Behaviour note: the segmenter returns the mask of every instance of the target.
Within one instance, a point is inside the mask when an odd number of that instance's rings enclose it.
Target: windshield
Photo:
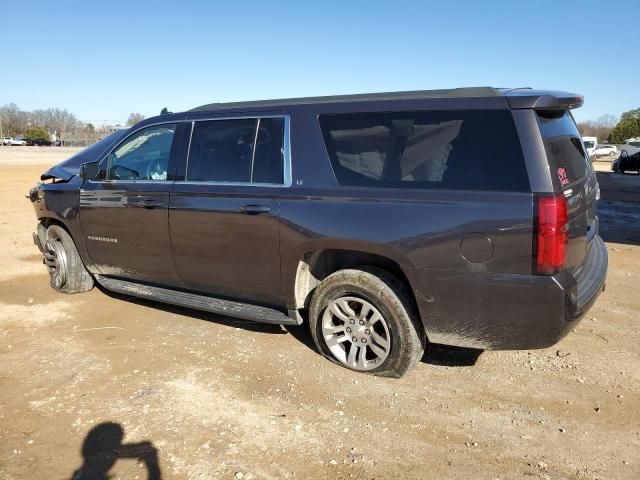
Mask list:
[[[586,148],[593,148],[595,145],[596,144],[592,141],[584,141],[584,144]]]
[[[568,111],[555,112],[538,112],[538,121],[543,139],[546,153],[552,172],[557,174],[561,187],[568,185],[587,176],[591,173],[591,166],[588,155],[584,148],[583,143],[572,116]]]

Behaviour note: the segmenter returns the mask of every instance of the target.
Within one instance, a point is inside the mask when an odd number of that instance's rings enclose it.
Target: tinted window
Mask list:
[[[196,122],[193,131],[187,169],[187,181],[197,181],[253,183],[282,183],[282,172],[283,118],[262,118],[257,119],[217,120]]]
[[[591,172],[590,161],[572,116],[569,112],[558,112],[538,113],[537,117],[544,143],[546,153],[552,172],[556,174],[562,186],[566,185],[582,178]]]
[[[529,183],[521,148],[511,114],[507,111],[444,111],[321,115],[320,122],[326,144],[338,182],[342,185],[401,188],[469,189],[507,191],[528,191]]]
[[[136,132],[116,148],[109,156],[109,165],[107,173],[107,179],[134,180],[144,180],[167,181],[169,163],[176,126],[174,123],[149,127]]]
[[[255,152],[253,162],[252,177],[251,179],[253,183],[283,183],[283,167],[284,161],[283,154],[284,120],[281,116],[277,118],[263,118],[259,119],[258,132],[256,139]]]

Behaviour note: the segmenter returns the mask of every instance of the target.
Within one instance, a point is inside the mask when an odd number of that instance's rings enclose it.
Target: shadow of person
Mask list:
[[[72,474],[71,480],[106,480],[110,478],[108,472],[119,459],[135,459],[146,466],[148,480],[161,480],[161,475],[158,460],[157,450],[151,442],[145,441],[138,443],[123,444],[124,431],[121,425],[111,422],[106,422],[98,425],[89,431],[83,443],[82,452],[84,460],[82,466]]]

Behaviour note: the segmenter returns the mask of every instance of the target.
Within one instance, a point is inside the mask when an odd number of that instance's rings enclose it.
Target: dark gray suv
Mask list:
[[[569,109],[582,106],[583,97],[563,92],[516,89],[470,88],[461,89],[310,98],[206,105],[184,113],[161,115],[114,134],[48,171],[29,194],[39,220],[34,239],[44,255],[53,288],[64,293],[87,292],[96,282],[112,291],[261,322],[295,325],[307,320],[319,351],[330,360],[355,370],[399,378],[420,359],[428,342],[486,349],[526,349],[548,347],[559,341],[589,308],[605,285],[607,252],[598,232],[596,205],[600,189]]]

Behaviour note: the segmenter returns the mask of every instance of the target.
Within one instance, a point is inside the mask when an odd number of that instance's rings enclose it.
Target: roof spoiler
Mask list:
[[[504,90],[501,93],[506,97],[509,104],[512,109],[560,110],[564,110],[578,108],[582,106],[584,102],[584,97],[580,95],[568,92],[559,91],[536,90],[528,88]]]

